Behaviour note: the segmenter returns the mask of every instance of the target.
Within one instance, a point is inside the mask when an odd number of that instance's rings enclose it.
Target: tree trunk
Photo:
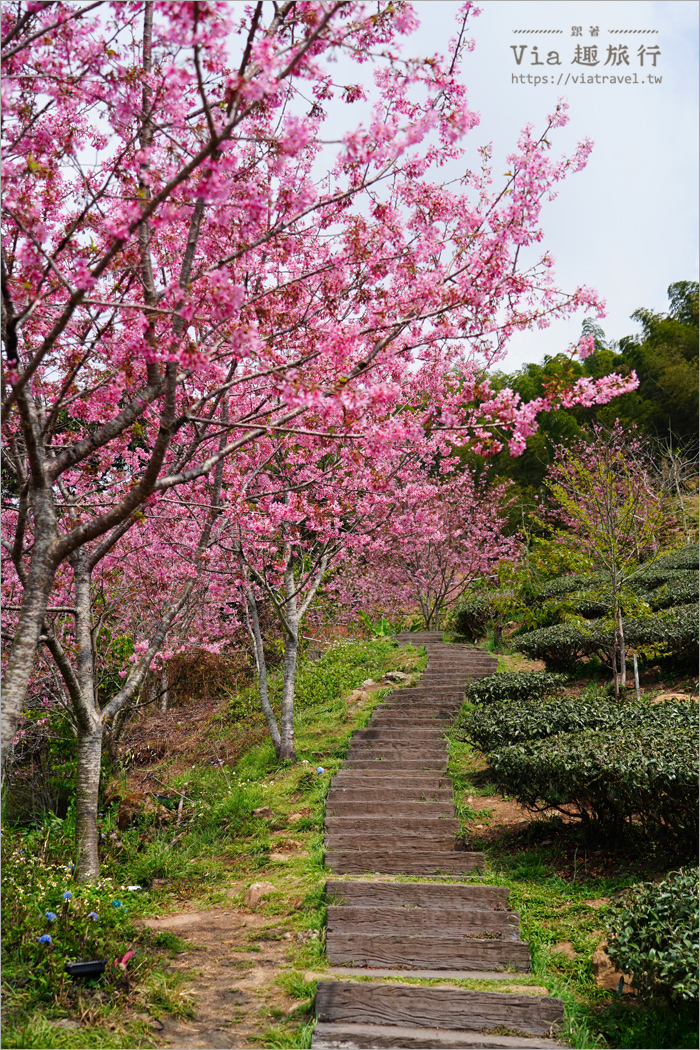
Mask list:
[[[293,720],[296,666],[298,651],[298,624],[289,617],[288,622],[291,629],[285,636],[284,673],[280,725],[280,744],[277,758],[281,761],[287,760],[296,761],[294,741],[294,724]]]
[[[99,715],[90,727],[80,726],[78,736],[78,752],[76,790],[76,880],[85,881],[97,878],[99,874],[98,837],[97,826],[98,800],[101,766],[103,724]]]
[[[253,643],[253,650],[258,678],[258,687],[261,706],[266,719],[271,739],[278,759],[280,755],[280,733],[274,712],[269,701],[267,671],[256,601],[251,585],[248,583],[246,594],[246,607],[248,627]]]
[[[616,631],[615,634],[615,638],[613,643],[612,658],[612,667],[613,675],[614,693],[615,697],[619,699],[619,681],[617,667],[617,644]]]
[[[168,674],[166,666],[164,662],[160,672],[161,688],[161,711],[166,712],[168,709],[169,696],[168,679]]]
[[[625,690],[627,686],[626,665],[626,651],[621,609],[618,609],[618,631],[620,656],[621,686]]]
[[[49,556],[49,543],[42,544],[38,537],[32,555],[32,560],[22,599],[21,607],[2,687],[2,762],[3,776],[9,752],[15,733],[38,648],[45,614],[54,577],[55,568]]]

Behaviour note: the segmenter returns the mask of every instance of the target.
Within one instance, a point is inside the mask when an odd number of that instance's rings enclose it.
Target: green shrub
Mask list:
[[[499,788],[527,806],[548,808],[574,802],[584,819],[594,818],[612,837],[622,832],[635,821],[645,833],[663,832],[685,848],[696,842],[698,821],[697,724],[684,725],[682,715],[668,724],[656,721],[634,727],[621,726],[604,730],[590,729],[502,747],[489,755],[489,761]]]
[[[565,623],[537,629],[520,636],[513,640],[512,649],[523,653],[532,659],[542,660],[551,668],[562,671],[571,670],[581,658],[598,652],[606,647],[606,641],[595,622],[584,624],[574,623]]]
[[[498,618],[498,611],[494,602],[495,592],[486,592],[470,595],[461,602],[452,615],[456,633],[470,640],[475,641],[485,636],[488,625]]]
[[[584,656],[598,655],[606,661],[612,648],[613,630],[598,619],[589,622],[564,623],[531,631],[513,640],[512,647],[533,659],[541,659],[551,668],[561,670],[571,669]],[[650,648],[652,659],[661,656],[688,659],[696,657],[698,644],[698,603],[679,606],[645,617],[622,619],[627,648]]]
[[[512,672],[498,673],[481,679],[469,686],[466,692],[467,699],[474,703],[492,703],[504,701],[524,700],[560,692],[567,681],[567,676],[550,672],[536,671],[534,672]]]
[[[658,994],[674,1002],[698,999],[698,868],[673,872],[669,878],[658,884],[642,884],[634,888],[626,900],[618,903],[613,910],[607,952],[618,968],[632,975],[634,986],[642,995]]]
[[[498,703],[480,707],[463,715],[455,728],[455,735],[460,739],[469,739],[485,752],[491,752],[503,746],[589,729],[631,729],[642,726],[678,727],[682,729],[697,724],[697,704],[673,701],[654,705],[632,702],[621,704],[606,697],[584,702],[567,697],[532,700],[526,703]]]
[[[690,604],[697,601],[699,581],[697,572],[683,572],[678,574],[678,578],[670,583],[665,582],[643,596],[653,610],[660,610],[675,606]]]
[[[588,573],[586,574],[574,574],[557,577],[544,584],[537,597],[536,601],[541,603],[550,599],[563,597],[574,594],[579,591],[597,589],[606,585],[608,578],[605,573]]]
[[[654,565],[668,569],[689,570],[698,570],[700,567],[700,552],[697,545],[690,545],[669,553],[660,557],[655,560]]]

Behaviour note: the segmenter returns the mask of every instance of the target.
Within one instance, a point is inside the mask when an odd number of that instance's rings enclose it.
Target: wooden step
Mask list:
[[[372,769],[379,765],[388,770],[416,771],[445,770],[447,766],[447,756],[440,758],[402,758],[385,758],[381,757],[371,758],[361,758],[349,757],[346,761],[346,768],[350,770]]]
[[[420,752],[431,755],[443,754],[447,753],[447,745],[445,741],[435,739],[427,740],[419,738],[409,739],[395,739],[391,740],[381,739],[366,739],[352,740],[349,751],[358,753],[380,751],[405,753],[406,752]]]
[[[439,727],[396,728],[392,727],[387,728],[370,726],[367,728],[355,731],[351,738],[353,744],[362,741],[381,741],[404,744],[415,740],[433,746],[444,743],[446,730]]]
[[[372,881],[328,879],[325,887],[327,896],[338,904],[342,903],[373,906],[394,906],[461,909],[479,908],[506,909],[510,890],[506,888],[477,883],[469,884],[422,883],[386,881]]]
[[[431,801],[408,801],[404,799],[376,802],[376,793],[372,793],[373,798],[360,800],[333,801],[329,798],[326,805],[326,819],[333,817],[365,819],[375,817],[390,821],[401,818],[427,818],[432,817],[453,818],[455,814],[454,804],[448,800],[443,802]]]
[[[448,832],[458,837],[460,831],[460,822],[454,815],[447,817],[430,817],[426,815],[414,817],[402,814],[398,817],[388,818],[385,812],[376,817],[365,813],[363,808],[357,807],[357,812],[350,816],[336,816],[326,815],[325,824],[326,829],[353,831],[358,834],[366,831],[374,835],[383,831],[388,835],[410,831],[429,833],[433,831]]]
[[[317,986],[316,1011],[319,1021],[329,1023],[375,1023],[414,1026],[447,1030],[482,1030],[502,1027],[533,1036],[552,1036],[563,1026],[564,1006],[562,999],[531,995],[513,994],[466,989],[453,986],[409,986],[398,984],[356,982],[322,981]]]
[[[383,785],[381,796],[389,805],[403,800],[407,802],[440,802],[445,803],[453,801],[453,787],[440,787],[431,786],[421,783],[414,785],[406,784],[391,786]],[[384,804],[379,800],[376,789],[372,786],[359,779],[351,784],[344,780],[342,783],[334,783],[330,786],[327,802],[334,804],[345,801],[367,801],[374,804]]]
[[[443,789],[452,790],[452,780],[439,771],[405,771],[374,769],[376,770],[351,770],[343,767],[331,780],[331,788],[351,786],[387,790],[394,788],[399,789],[423,789],[428,790]]]
[[[482,853],[462,851],[415,850],[407,851],[403,849],[395,850],[389,847],[381,850],[337,849],[327,849],[325,855],[325,865],[338,874],[367,874],[374,873],[415,875],[468,874],[484,868],[484,857]]]
[[[529,973],[531,966],[529,944],[519,940],[506,940],[444,935],[437,932],[408,936],[404,933],[397,934],[346,934],[338,931],[327,943],[326,951],[330,964],[385,968],[403,967],[416,968],[478,970],[512,969]]]
[[[477,937],[482,936],[514,941],[520,941],[520,926],[519,915],[514,912],[487,910],[464,910],[454,911],[440,908],[375,906],[356,906],[346,904],[327,906],[327,940],[338,934],[384,934],[408,937],[431,934],[447,926],[451,936]]]
[[[462,841],[457,834],[437,827],[429,830],[405,829],[393,825],[384,830],[380,827],[374,832],[365,829],[355,832],[349,829],[331,827],[326,830],[325,839],[326,848],[330,850],[354,850],[364,851],[389,849],[414,850],[418,847],[425,849],[450,851],[455,850],[459,851]]]
[[[312,1050],[474,1050],[547,1050],[561,1048],[563,1044],[540,1036],[535,1043],[534,1039],[509,1036],[501,1036],[465,1031],[455,1031],[443,1032],[438,1029],[423,1029],[418,1027],[318,1022],[314,1028],[311,1045]]]

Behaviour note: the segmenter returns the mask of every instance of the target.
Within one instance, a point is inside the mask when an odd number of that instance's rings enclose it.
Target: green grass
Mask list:
[[[369,641],[334,645],[319,661],[300,665],[295,723],[298,763],[278,765],[269,741],[250,744],[234,766],[216,768],[207,761],[193,762],[187,770],[167,758],[152,769],[169,793],[185,792],[187,799],[180,824],[159,827],[145,820],[121,832],[116,828],[117,802],[105,807],[100,817],[103,839],[102,876],[108,879],[98,911],[109,918],[108,928],[101,928],[102,954],[111,960],[129,948],[137,952],[128,965],[129,986],[116,968],[94,985],[102,993],[85,1007],[86,988],[65,980],[61,951],[80,958],[79,922],[70,945],[54,937],[51,968],[36,965],[48,956],[36,942],[45,925],[45,906],[57,911],[73,848],[73,813],[64,820],[49,816],[42,826],[5,834],[4,848],[15,844],[38,862],[36,885],[31,894],[4,901],[4,988],[3,1047],[153,1047],[153,1029],[137,1013],[191,1017],[194,1006],[183,979],[168,969],[168,959],[188,946],[173,934],[134,927],[132,919],[182,910],[185,901],[198,908],[241,904],[246,885],[262,879],[274,883],[277,891],[258,907],[282,929],[302,937],[289,942],[290,964],[294,970],[285,991],[300,1003],[290,1016],[261,1018],[260,1043],[267,1047],[309,1047],[312,1029],[307,1015],[315,991],[303,981],[303,969],[325,967],[325,914],[323,852],[323,819],[329,779],[341,761],[353,730],[365,723],[384,692],[378,690],[367,704],[348,708],[345,697],[369,678],[379,680],[386,670],[425,665],[414,649],[400,650],[387,639]],[[250,688],[226,702],[205,730],[220,745],[241,737],[242,727],[260,725]],[[302,844],[283,864],[271,858],[289,837]],[[130,913],[108,909],[111,898],[122,898]],[[53,1020],[85,1020],[78,1028],[57,1026]],[[253,810],[269,805],[270,817],[254,817]],[[281,682],[273,673],[270,690],[274,700]],[[261,932],[256,931],[246,949],[256,951]],[[6,859],[3,874],[7,884],[12,877],[12,865]],[[242,889],[231,897],[231,880],[242,882]],[[144,891],[127,892],[126,885],[142,884]],[[150,885],[152,879],[167,881],[165,885]],[[302,810],[301,819],[289,821]]]

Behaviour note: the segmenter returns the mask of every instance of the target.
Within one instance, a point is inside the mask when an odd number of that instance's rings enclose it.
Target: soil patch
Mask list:
[[[472,833],[476,838],[489,842],[501,837],[504,832],[517,832],[525,830],[535,821],[542,821],[551,816],[557,816],[567,823],[576,821],[576,814],[566,815],[557,810],[548,810],[544,812],[533,812],[516,802],[507,800],[497,796],[467,796],[464,801],[480,815],[465,823],[468,832]]]
[[[281,971],[289,968],[288,955],[293,934],[272,917],[245,909],[217,909],[189,912],[143,920],[143,924],[158,932],[168,931],[189,942],[189,946],[171,961],[171,970],[187,977],[186,992],[192,998],[196,1012],[194,1019],[180,1019],[166,1014],[153,1024],[159,1047],[181,1050],[227,1050],[234,1047],[243,1050],[260,1045],[260,1033],[277,1018],[294,1011],[296,1003],[275,983]]]

